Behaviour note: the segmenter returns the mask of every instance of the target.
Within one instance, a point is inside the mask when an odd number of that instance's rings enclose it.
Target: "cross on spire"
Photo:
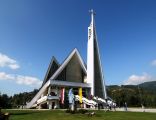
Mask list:
[[[91,13],[91,21],[90,26],[94,27],[95,26],[94,19],[94,15],[96,15],[96,14],[92,8],[91,10],[89,10],[90,15]]]
[[[92,8],[90,11],[89,9],[89,13],[91,13],[91,15],[96,15],[96,14]]]

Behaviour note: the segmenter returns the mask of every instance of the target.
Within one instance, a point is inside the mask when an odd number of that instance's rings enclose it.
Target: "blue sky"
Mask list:
[[[89,9],[94,9],[96,12],[95,20],[98,39],[101,54],[101,58],[103,66],[106,84],[108,85],[113,84],[137,84],[142,82],[156,80],[156,13],[156,0],[80,0],[8,0],[4,1],[0,1],[0,92],[12,95],[16,93],[33,90],[34,88],[38,88],[45,75],[47,69],[52,56],[56,57],[60,63],[64,60],[69,53],[76,47],[85,61],[86,61],[87,43],[87,28],[90,23],[90,18]]]

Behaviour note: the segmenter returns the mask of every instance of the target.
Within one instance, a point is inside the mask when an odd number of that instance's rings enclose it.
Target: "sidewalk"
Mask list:
[[[156,109],[149,109],[135,108],[127,108],[127,111],[134,112],[149,112],[156,113]],[[125,111],[124,108],[116,108],[116,111]]]

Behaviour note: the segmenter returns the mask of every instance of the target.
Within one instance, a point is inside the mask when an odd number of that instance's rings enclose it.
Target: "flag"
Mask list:
[[[79,100],[81,104],[82,102],[82,88],[79,88],[79,95],[80,99]]]
[[[71,88],[68,93],[68,96],[69,104],[73,104],[74,100],[74,98],[73,89]]]
[[[61,91],[61,104],[64,104],[64,98],[65,88],[62,88]]]

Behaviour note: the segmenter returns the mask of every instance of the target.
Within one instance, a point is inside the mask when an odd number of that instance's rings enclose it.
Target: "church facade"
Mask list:
[[[51,61],[41,87],[39,91],[29,103],[27,103],[27,108],[40,108],[38,109],[45,108],[49,109],[62,108],[66,108],[68,105],[68,95],[69,89],[73,88],[73,92],[75,96],[76,101],[78,101],[78,103],[83,104],[83,107],[94,107],[97,105],[97,101],[101,101],[105,102],[105,99],[107,99],[107,97],[104,78],[101,61],[100,56],[99,48],[97,38],[95,23],[93,10],[91,10],[91,22],[88,28],[88,36],[87,57],[87,66],[84,62],[79,52],[76,48],[69,54],[62,64],[61,64],[57,61],[55,57],[52,57]],[[80,90],[81,92],[81,97],[80,94]]]

